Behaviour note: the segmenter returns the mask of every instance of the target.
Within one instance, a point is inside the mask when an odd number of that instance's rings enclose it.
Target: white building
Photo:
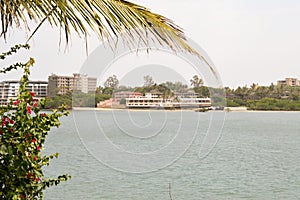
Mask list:
[[[159,95],[148,93],[146,93],[145,96],[139,96],[128,98],[126,98],[126,107],[129,108],[177,108],[175,109],[182,108],[193,108],[210,107],[211,105],[211,99],[209,98],[198,98],[194,95],[187,97],[177,96],[177,99],[164,99],[159,96]]]
[[[95,92],[97,87],[97,78],[89,77],[88,78],[88,85],[87,86],[88,92]]]
[[[18,99],[17,98],[18,94],[20,85],[20,81],[2,81],[4,82],[0,82],[0,105],[6,105],[12,100]],[[31,92],[33,92],[35,93],[35,97],[36,99],[45,98],[47,94],[48,81],[29,81],[27,85],[27,89]]]
[[[126,98],[126,107],[131,108],[158,108],[163,107],[163,98],[159,97],[157,97],[159,96],[154,94],[148,93],[146,93],[145,96],[138,96]]]
[[[76,91],[80,91],[84,93],[88,93],[88,76],[86,75],[75,73],[73,74],[74,78],[74,86],[73,90]]]
[[[93,92],[97,91],[96,90],[97,78],[88,77],[88,75],[87,74],[83,74],[75,73],[73,74],[74,78],[74,90],[80,91],[84,93]]]

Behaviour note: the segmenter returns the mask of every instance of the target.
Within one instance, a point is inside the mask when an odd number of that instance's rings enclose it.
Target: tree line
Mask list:
[[[232,89],[228,87],[225,87],[226,96],[227,102],[227,106],[232,107],[241,106],[245,106],[251,110],[285,110],[289,111],[296,110],[300,110],[300,87],[298,86],[280,85],[276,85],[272,84],[268,86],[260,86],[257,84],[253,84],[249,87],[245,86],[241,87],[237,87],[236,89]]]
[[[106,79],[103,85],[98,87],[95,92],[86,94],[78,91],[71,91],[64,95],[57,95],[54,97],[47,97],[47,108],[54,108],[64,103],[69,109],[73,106],[84,107],[95,107],[98,102],[112,98],[116,92],[125,91],[139,92],[143,95],[150,92],[160,94],[163,99],[176,99],[176,93],[196,93],[198,97],[211,97],[214,106],[220,106],[237,107],[244,106],[251,110],[300,110],[300,87],[285,85],[274,85],[273,83],[269,86],[260,86],[257,84],[253,84],[249,86],[238,87],[234,89],[228,87],[222,88],[216,88],[205,86],[203,80],[198,75],[194,75],[190,80],[190,84],[185,84],[179,81],[175,82],[168,81],[161,83],[156,83],[150,75],[144,76],[144,84],[141,86],[133,87],[120,85],[117,76],[113,75]],[[120,103],[124,104],[124,100]]]
[[[57,95],[53,97],[47,97],[46,100],[47,104],[46,105],[47,108],[55,108],[64,103],[68,108],[77,107],[95,107],[98,102],[110,99],[114,96],[114,93],[122,91],[127,91],[138,92],[144,95],[147,93],[152,92],[160,93],[164,99],[175,98],[175,93],[181,93],[194,92],[198,93],[199,97],[209,97],[210,93],[208,87],[204,86],[201,78],[196,75],[190,80],[190,86],[179,81],[175,82],[167,81],[163,83],[156,83],[150,75],[144,76],[144,82],[143,86],[131,87],[129,86],[119,85],[119,81],[116,75],[111,75],[113,76],[108,77],[102,86],[97,87],[96,91],[91,93],[83,93],[79,91],[70,91],[66,94],[62,95]]]

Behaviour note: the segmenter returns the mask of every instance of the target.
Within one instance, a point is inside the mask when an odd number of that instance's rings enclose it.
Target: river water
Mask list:
[[[182,199],[190,200],[209,199],[300,199],[300,112],[216,112],[200,113],[189,111],[87,111],[73,111],[70,116],[61,119],[62,124],[59,129],[54,129],[50,132],[45,148],[45,154],[60,152],[59,158],[52,160],[50,166],[45,169],[47,176],[56,176],[66,173],[71,175],[72,179],[46,190],[44,199],[84,199],[129,200],[155,200]]]

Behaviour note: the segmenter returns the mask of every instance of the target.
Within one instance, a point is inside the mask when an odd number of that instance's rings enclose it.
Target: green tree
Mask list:
[[[209,91],[207,87],[203,86],[203,81],[198,75],[194,75],[190,81],[191,86],[193,86],[193,90],[198,94],[198,96],[202,97],[206,97],[209,96]]]
[[[187,92],[188,88],[188,86],[184,84],[183,83],[178,81],[174,83],[170,81],[166,81],[168,82],[162,83],[171,90],[176,93],[183,93]]]
[[[147,75],[143,77],[144,79],[144,87],[150,87],[154,85],[156,83],[152,80],[154,79],[149,75]]]
[[[154,90],[156,90],[160,92],[161,94],[162,92],[162,98],[165,99],[169,99],[173,97],[174,95],[174,93],[167,87],[163,84],[159,84],[158,86],[157,84]]]
[[[118,88],[119,82],[119,80],[118,80],[116,75],[114,75],[109,77],[108,77],[106,81],[104,83],[104,87],[106,88],[110,88],[114,90]]]
[[[203,86],[203,81],[198,75],[194,75],[190,81],[192,87],[193,86],[195,88],[199,88],[199,87]]]

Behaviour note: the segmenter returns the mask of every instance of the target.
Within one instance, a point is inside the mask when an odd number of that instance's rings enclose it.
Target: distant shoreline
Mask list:
[[[173,110],[165,109],[136,109],[118,108],[100,108],[82,107],[73,107],[72,110],[79,111],[131,111],[136,112],[155,111],[159,111],[178,112],[183,112],[181,111],[188,112],[196,112],[196,110],[194,109],[177,109]],[[294,110],[296,111],[275,110],[252,110],[238,109],[226,110],[226,108],[223,110],[210,110],[207,112],[224,112],[228,113],[233,112],[249,112],[256,113],[254,112],[267,113],[271,113],[282,112],[280,113],[289,112],[300,112],[300,111]],[[236,107],[234,108],[238,108],[240,107]]]
[[[168,109],[136,109],[120,108],[98,108],[82,107],[73,107],[72,110],[81,111],[131,111],[135,112],[150,111],[166,111],[173,112],[184,111],[195,112],[195,110],[189,109],[176,109],[172,110]]]

